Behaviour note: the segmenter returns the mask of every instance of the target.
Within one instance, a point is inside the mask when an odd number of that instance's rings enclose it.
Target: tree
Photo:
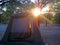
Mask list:
[[[2,16],[1,14],[2,20],[1,18],[2,22],[6,23],[9,18],[14,12],[14,11],[18,10],[16,11],[19,12],[23,9],[23,11],[29,10],[34,7],[34,4],[29,0],[11,0],[7,1],[1,1],[0,3],[3,2],[0,6],[1,8],[0,7],[0,12],[3,12]],[[4,9],[6,6],[7,10],[8,11],[3,11],[3,7]],[[16,9],[16,7],[19,7],[19,9]]]
[[[46,13],[44,14],[43,15],[44,20],[46,24],[46,27],[49,22],[51,25],[53,16],[51,13]]]
[[[60,24],[60,12],[59,12],[57,13],[56,13],[54,17],[54,21],[56,24]]]

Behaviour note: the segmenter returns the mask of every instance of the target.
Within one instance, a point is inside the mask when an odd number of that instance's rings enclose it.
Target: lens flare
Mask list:
[[[40,9],[36,8],[35,8],[33,12],[34,14],[34,16],[36,16],[40,15]]]

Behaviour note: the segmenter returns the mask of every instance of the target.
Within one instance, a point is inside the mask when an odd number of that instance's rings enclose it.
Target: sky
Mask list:
[[[31,0],[31,2],[36,3],[38,3],[38,0]],[[43,0],[39,0],[39,2],[45,1]]]
[[[35,0],[31,0],[31,2],[35,3]]]

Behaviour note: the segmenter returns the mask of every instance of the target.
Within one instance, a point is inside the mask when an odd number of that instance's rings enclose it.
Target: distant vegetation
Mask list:
[[[4,1],[3,5],[2,3],[0,7],[1,7],[0,9],[1,11],[0,12],[2,12],[2,14],[0,14],[0,23],[8,23],[10,18],[11,18],[11,16],[15,11],[15,13],[18,12],[23,11],[27,9],[28,10],[34,7],[34,4],[28,0],[20,0],[22,1],[15,0],[11,0],[9,1],[5,3]],[[3,10],[3,8],[6,8],[6,11]],[[17,7],[18,7],[18,8],[17,9]]]
[[[29,1],[31,0],[19,0],[21,1],[17,0],[10,0],[9,2],[5,3],[4,4],[0,6],[1,8],[0,7],[0,12],[4,12],[1,14],[0,15],[0,23],[8,23],[11,16],[15,11],[15,13],[18,12],[26,10],[29,10],[30,12],[30,9],[34,8],[36,5],[33,3]],[[60,12],[58,14],[57,12],[54,16],[50,14],[44,14],[47,19],[48,17],[49,21],[50,19],[51,21],[53,16],[53,21],[52,22],[59,24],[60,24]],[[50,0],[49,3],[51,1],[52,4],[50,6],[50,11],[55,12],[55,10],[52,5],[54,5],[55,0],[54,2],[54,0]],[[57,9],[55,9],[60,11],[60,5],[59,3],[57,6],[54,6],[58,8]],[[4,7],[8,9],[5,11],[2,10]],[[60,0],[56,0],[58,3]],[[42,6],[46,3],[45,1]],[[16,7],[20,7],[18,8],[16,10]],[[43,22],[44,22],[44,21],[43,20]]]
[[[55,14],[54,19],[54,23],[56,24],[60,24],[60,12],[59,12]]]
[[[5,23],[4,24],[9,22],[9,20],[11,16],[13,13],[13,11],[12,10],[8,10],[1,15],[2,19],[1,17],[1,23]]]

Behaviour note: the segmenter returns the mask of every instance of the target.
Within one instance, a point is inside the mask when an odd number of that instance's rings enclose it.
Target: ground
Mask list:
[[[41,24],[40,29],[41,35],[45,42],[49,44],[50,45],[60,45],[60,26],[54,24],[54,25],[49,24],[48,23],[47,28],[45,24]]]
[[[44,41],[50,45],[60,45],[60,26],[53,24],[54,25],[48,24],[47,26],[44,24],[40,24],[39,30]],[[0,24],[0,41],[3,36],[5,31],[6,31],[7,25],[8,24]]]

